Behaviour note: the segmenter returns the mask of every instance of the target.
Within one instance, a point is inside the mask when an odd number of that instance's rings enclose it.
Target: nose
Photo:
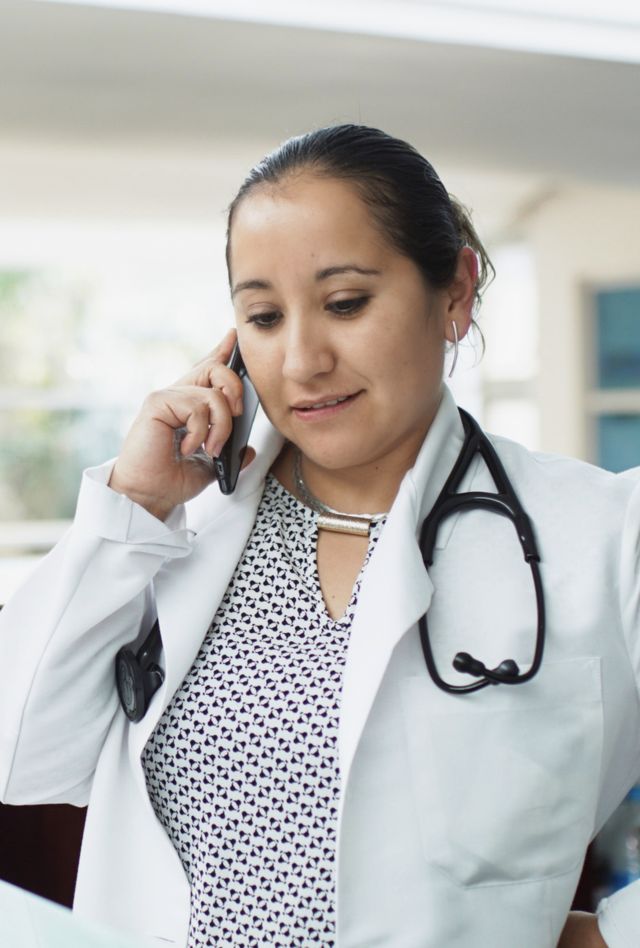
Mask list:
[[[321,324],[321,318],[290,319],[285,341],[285,349],[282,367],[282,376],[299,384],[305,384],[318,375],[331,372],[335,364],[335,356],[329,339]]]

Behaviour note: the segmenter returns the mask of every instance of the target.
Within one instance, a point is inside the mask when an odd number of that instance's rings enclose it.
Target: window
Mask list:
[[[537,402],[538,355],[538,310],[536,277],[531,249],[524,243],[510,243],[499,246],[491,253],[496,270],[496,281],[487,289],[485,310],[481,314],[481,324],[486,332],[487,348],[481,367],[483,376],[484,426],[488,431],[514,439],[533,451],[539,448],[539,410]]]
[[[221,221],[217,226],[169,222],[148,224],[125,222],[97,224],[0,223],[0,528],[0,604],[4,602],[29,567],[56,542],[73,516],[82,469],[114,456],[145,394],[176,379],[215,345],[232,320],[224,261],[224,229]]]
[[[587,397],[587,408],[590,418],[591,454],[595,462],[603,467],[616,472],[640,465],[640,285],[595,290],[592,295],[593,316],[591,374],[592,384]]]

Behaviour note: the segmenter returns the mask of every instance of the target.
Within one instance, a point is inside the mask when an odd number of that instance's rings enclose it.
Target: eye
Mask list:
[[[342,315],[346,316],[355,314],[358,311],[369,301],[370,297],[368,296],[361,296],[359,297],[351,298],[339,300],[329,304],[328,308],[338,315]]]
[[[259,313],[248,316],[246,320],[247,323],[251,323],[262,329],[269,329],[274,327],[280,320],[280,313],[275,311],[273,312]]]

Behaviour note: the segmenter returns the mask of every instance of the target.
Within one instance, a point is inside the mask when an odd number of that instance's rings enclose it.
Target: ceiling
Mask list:
[[[158,13],[41,3],[30,0],[1,0],[0,5],[0,147],[85,147],[104,155],[127,149],[165,157],[177,150],[209,160],[211,155],[252,154],[255,158],[282,138],[320,124],[353,121],[377,125],[414,143],[437,164],[465,174],[485,175],[488,182],[519,181],[528,184],[519,201],[532,200],[566,180],[582,179],[616,185],[640,186],[640,65],[412,40]]]

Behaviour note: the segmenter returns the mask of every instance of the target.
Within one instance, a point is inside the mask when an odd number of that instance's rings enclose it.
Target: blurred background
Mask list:
[[[73,513],[81,470],[113,455],[145,392],[171,381],[212,347],[232,320],[223,259],[226,208],[250,166],[282,139],[317,126],[346,121],[376,125],[415,144],[433,162],[449,190],[468,206],[498,270],[480,317],[487,348],[467,347],[451,384],[456,395],[490,431],[516,438],[532,448],[575,455],[616,470],[640,464],[640,11],[636,0],[295,0],[138,0],[88,3],[53,0],[0,0],[0,603],[64,530]],[[0,807],[0,875],[67,903],[71,897],[82,819],[67,808],[42,807],[24,814]],[[594,880],[578,905],[592,907]]]
[[[449,190],[469,206],[498,269],[480,320],[487,344],[486,357],[470,347],[452,382],[456,395],[490,429],[540,449],[576,455],[617,470],[640,463],[640,120],[640,7],[631,0],[439,0],[326,0],[322,4],[241,0],[123,0],[87,3],[52,0],[3,0],[0,4],[0,602],[64,529],[73,512],[81,469],[113,455],[145,392],[170,381],[214,345],[232,319],[223,261],[225,210],[249,167],[284,138],[323,124],[352,121],[376,125],[415,144],[432,160]]]

